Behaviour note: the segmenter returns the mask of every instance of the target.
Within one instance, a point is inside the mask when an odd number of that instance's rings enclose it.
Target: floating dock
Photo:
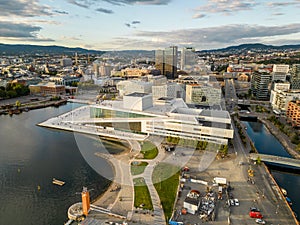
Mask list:
[[[54,178],[53,179],[52,183],[60,186],[63,186],[65,183],[66,182],[58,180]]]

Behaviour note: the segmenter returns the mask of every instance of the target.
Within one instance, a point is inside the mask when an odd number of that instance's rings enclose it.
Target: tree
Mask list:
[[[7,95],[10,99],[11,98],[17,97],[17,95],[16,91],[12,90],[8,90],[10,91],[7,91]]]
[[[261,159],[259,155],[256,160],[256,162],[259,166],[261,163]]]
[[[1,89],[0,90],[0,98],[5,98],[6,96],[6,91]]]
[[[15,104],[15,105],[18,109],[21,105],[21,102],[17,100]]]
[[[201,150],[205,150],[207,148],[208,142],[206,141],[198,141],[197,146],[197,148]]]
[[[219,152],[224,155],[227,155],[228,153],[228,145],[221,145],[220,148]]]

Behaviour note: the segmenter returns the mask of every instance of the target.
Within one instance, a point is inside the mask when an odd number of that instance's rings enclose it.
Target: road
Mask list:
[[[239,166],[242,172],[241,182],[236,182],[234,191],[239,196],[240,204],[242,206],[233,208],[230,218],[231,218],[231,224],[235,225],[242,224],[253,224],[252,219],[249,220],[249,208],[253,206],[259,208],[268,224],[297,224],[293,217],[289,208],[275,183],[264,165],[254,165],[249,162],[249,152],[250,148],[248,144],[246,149],[241,141],[236,128],[235,129],[235,136],[233,142],[237,157],[234,164],[238,166],[238,162],[244,162],[244,165]],[[247,182],[248,178],[247,170],[250,168],[254,170],[254,184]]]

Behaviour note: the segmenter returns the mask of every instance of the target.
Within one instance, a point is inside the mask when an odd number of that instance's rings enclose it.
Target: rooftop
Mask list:
[[[135,93],[128,94],[125,96],[138,97],[143,97],[148,95],[150,94],[145,93],[133,92]]]

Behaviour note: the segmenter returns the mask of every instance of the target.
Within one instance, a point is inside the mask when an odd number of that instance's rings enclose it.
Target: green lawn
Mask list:
[[[138,175],[143,173],[145,169],[148,164],[147,162],[132,162],[131,165],[131,173],[134,177],[134,175]]]
[[[171,217],[176,196],[179,183],[180,168],[170,164],[164,163],[159,163],[155,168],[153,172],[152,179],[155,187],[159,195],[166,219],[167,220]]]
[[[137,178],[133,180],[134,184],[134,206],[136,207],[140,207],[143,203],[143,209],[146,209],[153,210],[153,207],[152,202],[148,188],[146,184],[145,183],[144,178]]]
[[[141,153],[143,153],[144,157],[144,159],[154,159],[158,154],[158,150],[156,146],[152,143],[148,141],[147,141],[145,142],[144,142],[141,148]]]

